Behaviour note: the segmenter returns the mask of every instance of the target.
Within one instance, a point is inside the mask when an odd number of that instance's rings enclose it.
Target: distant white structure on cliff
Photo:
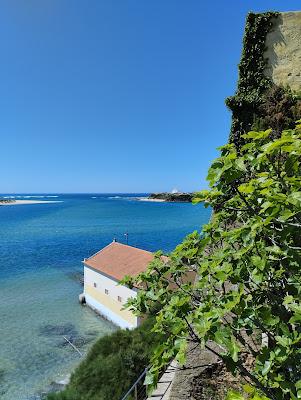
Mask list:
[[[175,188],[171,191],[171,194],[175,194],[179,193],[179,190]]]

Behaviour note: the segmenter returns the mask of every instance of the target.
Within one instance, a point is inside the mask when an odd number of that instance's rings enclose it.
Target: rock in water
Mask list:
[[[61,335],[75,336],[77,335],[77,331],[74,325],[70,323],[65,323],[67,324],[59,325],[53,325],[49,324],[45,325],[40,328],[40,334],[46,336],[63,336]]]
[[[174,193],[169,193],[166,192],[162,193],[152,193],[149,197],[149,199],[158,200],[163,200],[167,202],[192,202],[193,194],[191,193],[184,193],[180,192]]]

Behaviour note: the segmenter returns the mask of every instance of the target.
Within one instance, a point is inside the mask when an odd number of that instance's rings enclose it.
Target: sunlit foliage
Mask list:
[[[130,301],[129,306],[138,314],[151,313],[156,315],[155,332],[165,335],[153,354],[152,367],[147,378],[148,384],[155,385],[163,367],[174,358],[184,364],[187,345],[189,340],[216,353],[233,373],[239,373],[245,380],[244,390],[246,398],[257,399],[301,399],[301,169],[301,124],[294,129],[283,131],[279,138],[273,139],[270,130],[244,134],[245,143],[238,153],[234,144],[228,144],[220,148],[220,157],[213,162],[208,175],[210,189],[196,194],[195,202],[203,202],[214,210],[213,217],[200,234],[192,233],[172,253],[168,262],[163,262],[159,252],[148,269],[136,279],[136,284],[143,285],[145,290],[140,291],[137,298]],[[232,392],[227,399],[242,399],[244,395]],[[187,279],[192,272],[196,273],[196,280]],[[132,285],[134,280],[128,277],[127,284]]]

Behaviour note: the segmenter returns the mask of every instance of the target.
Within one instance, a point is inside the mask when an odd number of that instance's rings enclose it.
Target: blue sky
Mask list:
[[[0,132],[1,136],[0,157],[0,193],[35,192],[142,192],[170,190],[175,187],[185,191],[197,190],[206,186],[206,173],[211,161],[217,156],[216,148],[227,141],[230,125],[230,115],[224,104],[224,99],[235,91],[245,17],[248,11],[263,11],[271,9],[283,11],[301,9],[298,1],[172,0],[26,0],[4,0],[0,6],[0,89]]]

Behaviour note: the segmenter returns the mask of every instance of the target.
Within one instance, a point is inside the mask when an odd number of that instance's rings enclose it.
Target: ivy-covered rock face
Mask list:
[[[263,94],[272,84],[271,79],[267,78],[264,73],[266,66],[266,61],[264,57],[265,47],[265,42],[267,34],[273,26],[273,19],[278,17],[279,13],[275,12],[268,12],[260,14],[249,13],[246,21],[245,34],[243,42],[243,49],[241,59],[239,66],[239,73],[238,88],[235,96],[230,97],[226,100],[226,104],[233,113],[230,141],[235,143],[238,148],[243,142],[241,135],[251,129],[254,117],[257,113],[258,108],[261,103]]]
[[[147,288],[138,294],[137,298],[130,301],[129,306],[138,313],[152,312],[156,314],[155,331],[165,336],[154,353],[148,383],[156,383],[161,369],[175,356],[183,364],[188,340],[215,352],[234,374],[237,370],[248,382],[243,388],[248,399],[296,400],[301,397],[301,190],[301,123],[295,129],[283,131],[279,138],[271,139],[271,130],[247,133],[243,137],[246,143],[238,151],[234,143],[221,147],[221,156],[213,162],[208,175],[210,189],[197,194],[195,201],[202,202],[216,210],[210,223],[205,226],[201,235],[195,232],[187,237],[170,256],[169,263],[163,263],[159,253],[146,272],[136,278],[136,284]],[[188,273],[197,272],[198,279],[194,282],[187,280]],[[229,393],[229,399],[244,399],[243,394]],[[219,350],[211,347],[212,341],[219,345]],[[132,285],[133,281],[129,278],[127,284]]]
[[[226,99],[226,104],[232,112],[232,123],[229,141],[235,144],[238,150],[245,142],[243,135],[253,129],[263,129],[272,128],[275,137],[280,134],[283,129],[293,128],[295,121],[301,117],[300,94],[294,92],[287,87],[279,87],[271,78],[272,74],[267,75],[267,61],[266,56],[272,52],[271,48],[267,54],[266,40],[268,35],[271,35],[273,28],[281,23],[282,14],[275,12],[268,12],[259,14],[249,13],[247,17],[243,45],[243,49],[241,59],[239,66],[239,77],[237,90],[235,95]],[[293,28],[291,28],[290,36],[295,37]],[[285,53],[286,46],[281,46],[282,53]],[[286,57],[282,54],[282,64]],[[291,61],[286,69],[293,65]],[[296,39],[295,46],[298,46],[298,39]]]

